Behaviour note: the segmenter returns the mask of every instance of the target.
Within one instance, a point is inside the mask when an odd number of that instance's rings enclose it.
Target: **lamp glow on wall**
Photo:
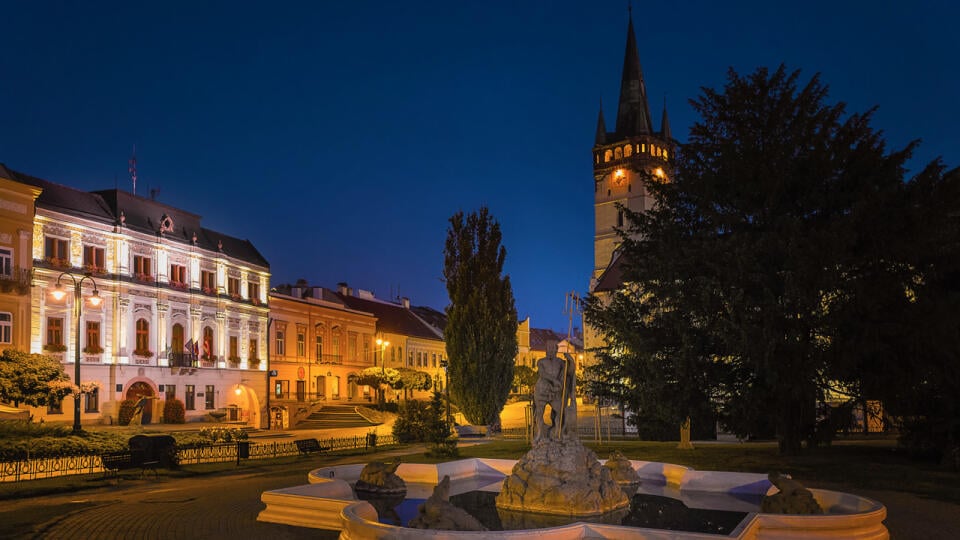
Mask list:
[[[390,342],[381,338],[376,338],[376,344],[380,346],[381,354],[381,382],[378,389],[381,393],[382,397],[382,402],[385,402],[385,389],[382,388],[383,384],[383,380],[385,377],[385,349],[389,346]]]
[[[75,324],[74,363],[74,382],[79,388],[80,380],[80,341],[83,298],[82,293],[82,283],[88,280],[94,289],[87,299],[92,307],[99,307],[102,301],[96,283],[89,274],[85,274],[78,279],[75,275],[68,272],[64,272],[59,275],[56,283],[50,295],[57,301],[63,301],[67,294],[67,290],[61,282],[66,275],[74,284],[74,298],[73,307]],[[80,397],[78,393],[74,400],[74,416],[73,431],[78,432],[82,431],[80,417]]]

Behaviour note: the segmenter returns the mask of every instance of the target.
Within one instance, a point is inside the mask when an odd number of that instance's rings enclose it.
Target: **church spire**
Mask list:
[[[602,100],[601,98],[598,117],[595,140],[595,145],[601,145],[606,143],[606,130],[603,111],[602,104]]]
[[[664,97],[664,103],[662,117],[661,130],[660,135],[664,140],[668,142],[672,142],[672,134],[670,128],[668,117],[666,102],[666,97]]]
[[[619,102],[616,125],[616,132],[619,137],[627,137],[642,134],[649,134],[653,132],[646,93],[631,15],[629,20]]]

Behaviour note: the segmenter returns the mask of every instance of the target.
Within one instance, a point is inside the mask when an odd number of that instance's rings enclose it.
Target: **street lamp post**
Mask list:
[[[445,377],[444,382],[444,390],[446,397],[446,417],[448,424],[451,424],[450,402],[449,393],[449,387],[448,368],[449,364],[448,360],[442,359],[440,363],[441,366],[444,370]]]
[[[53,298],[59,301],[64,299],[67,292],[61,281],[64,276],[69,277],[74,284],[74,301],[73,306],[75,325],[75,349],[74,384],[80,389],[80,330],[82,310],[82,283],[88,279],[94,288],[89,299],[93,307],[99,306],[102,300],[99,294],[96,283],[92,278],[89,273],[85,274],[78,279],[75,275],[68,272],[64,272],[59,275],[52,293]],[[79,392],[74,398],[74,417],[73,432],[78,432],[82,431],[80,418],[81,412]]]
[[[385,340],[381,338],[376,338],[376,344],[380,346],[381,356],[381,377],[380,384],[378,389],[381,393],[381,404],[384,404],[386,400],[385,395],[385,390],[383,387],[385,376],[385,350],[389,345],[389,341]]]

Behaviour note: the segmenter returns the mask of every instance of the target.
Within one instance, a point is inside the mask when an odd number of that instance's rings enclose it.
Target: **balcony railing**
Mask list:
[[[317,362],[319,364],[338,364],[338,365],[343,363],[343,356],[335,354],[323,354]]]
[[[199,359],[197,355],[188,353],[176,353],[172,352],[168,354],[168,363],[169,367],[176,367],[195,368],[199,367]]]
[[[13,292],[23,295],[29,293],[33,275],[32,269],[14,267],[9,274],[0,273],[0,292],[8,293]]]

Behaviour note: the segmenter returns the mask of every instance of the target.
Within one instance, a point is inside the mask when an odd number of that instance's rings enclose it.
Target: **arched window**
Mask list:
[[[614,151],[614,159],[620,159],[623,157],[622,150],[619,146]]]
[[[213,359],[214,352],[213,345],[214,347],[213,329],[208,326],[203,328],[202,341],[202,354],[204,359]]]
[[[184,327],[178,323],[172,326],[171,339],[171,351],[176,354],[182,354],[185,352],[184,347]]]
[[[624,157],[630,157],[632,154],[632,147],[631,145],[627,145],[623,147],[623,153]]]
[[[135,348],[135,354],[149,355],[149,322],[145,319],[141,318],[136,321]]]
[[[611,161],[613,155],[612,151],[608,149],[608,150],[605,151],[604,156],[604,162],[608,162]]]

